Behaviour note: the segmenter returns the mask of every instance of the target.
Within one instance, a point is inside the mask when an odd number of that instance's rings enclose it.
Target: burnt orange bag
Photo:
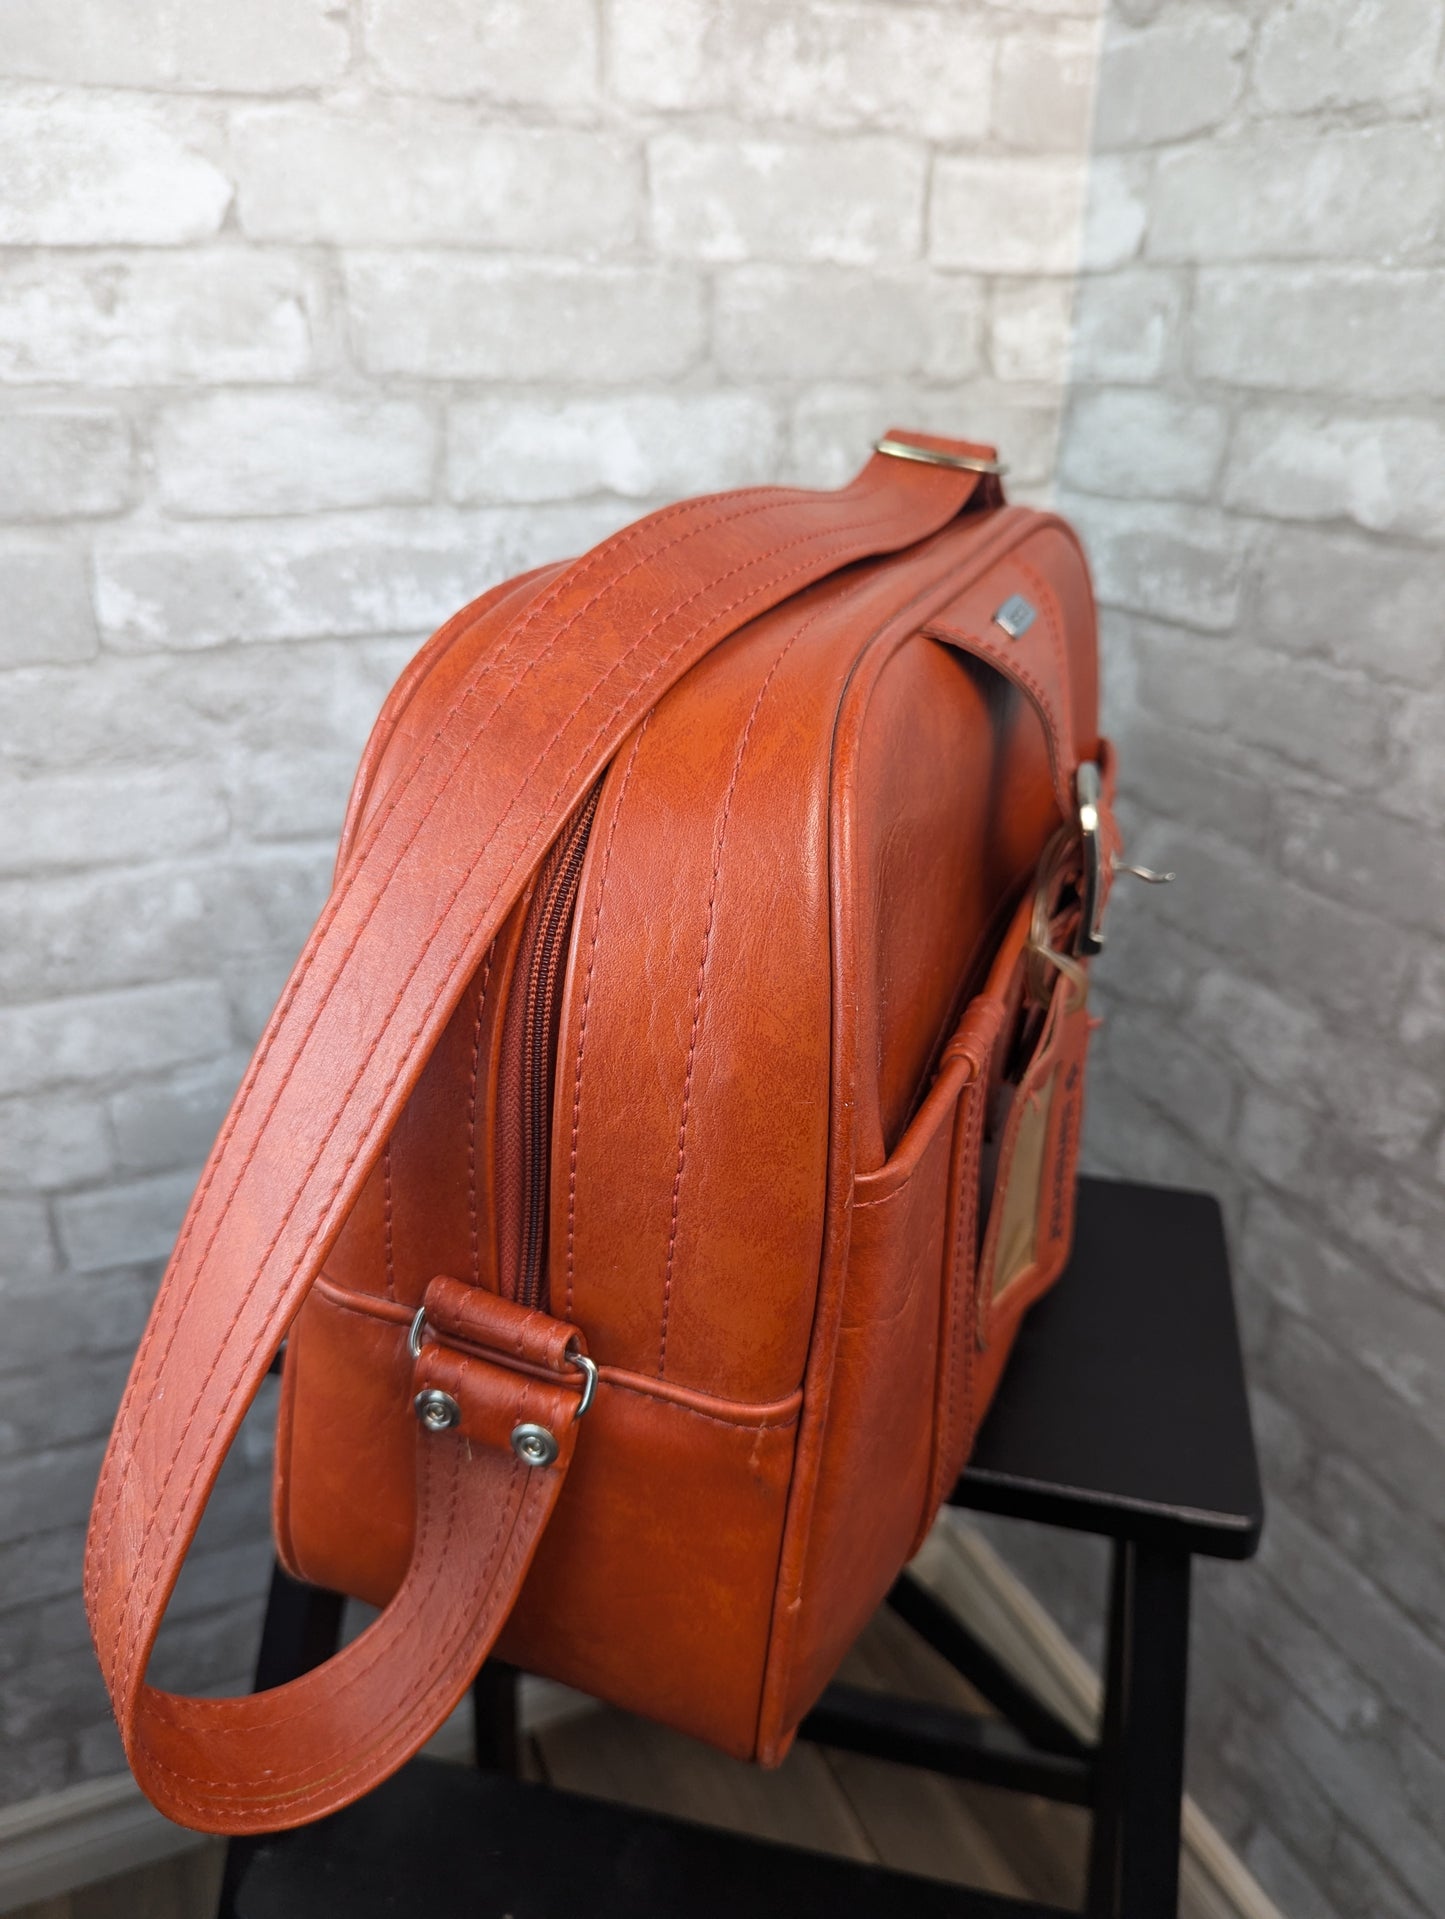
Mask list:
[[[1113,863],[1109,751],[1097,734],[1095,620],[1085,560],[1060,519],[1005,505],[990,448],[895,434],[839,492],[761,488],[684,502],[636,522],[580,559],[503,584],[462,611],[428,643],[391,693],[361,761],[332,893],[273,1015],[200,1182],[136,1360],[99,1482],[87,1554],[87,1608],[135,1776],[170,1818],[212,1832],[268,1831],[315,1819],[366,1792],[428,1739],[490,1653],[771,1764],[932,1520],[965,1460],[1025,1307],[1058,1275],[1069,1245],[1087,1024],[1087,971]],[[328,1664],[249,1698],[184,1698],[146,1686],[146,1666],[165,1605],[226,1448],[286,1337],[275,1495],[277,1549],[295,1576],[378,1604],[378,1620]]]

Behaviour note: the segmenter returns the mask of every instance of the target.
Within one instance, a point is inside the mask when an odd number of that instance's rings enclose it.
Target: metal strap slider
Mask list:
[[[1001,476],[1008,470],[1005,464],[996,459],[991,460],[975,455],[950,453],[886,436],[875,442],[874,451],[897,458],[966,471]]]

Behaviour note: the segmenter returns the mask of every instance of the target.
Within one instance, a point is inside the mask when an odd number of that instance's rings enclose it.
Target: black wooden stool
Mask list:
[[[888,1602],[996,1708],[997,1719],[834,1685],[804,1723],[800,1737],[1093,1808],[1088,1919],[1166,1919],[1177,1911],[1191,1557],[1249,1558],[1262,1530],[1261,1495],[1219,1207],[1206,1195],[1084,1179],[1073,1259],[1057,1287],[1029,1314],[1004,1383],[950,1504],[1102,1534],[1114,1541],[1103,1715],[1096,1746],[1081,1741],[919,1583],[904,1573]],[[1055,1910],[722,1832],[517,1781],[514,1675],[489,1665],[475,1688],[479,1771],[418,1759],[358,1805],[297,1833],[231,1845],[218,1919],[364,1919],[425,1910],[430,1919],[663,1919],[795,1919],[799,1913],[921,1919],[1023,1919]],[[342,1602],[276,1574],[256,1680],[270,1687],[324,1659],[338,1641]]]

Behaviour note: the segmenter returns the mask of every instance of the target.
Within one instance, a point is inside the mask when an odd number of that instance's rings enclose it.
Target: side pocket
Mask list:
[[[854,1180],[850,1243],[804,1563],[799,1581],[793,1648],[777,1723],[790,1728],[810,1708],[915,1548],[932,1481],[941,1295],[948,1236],[955,1113],[971,1068],[965,1058],[949,1057],[888,1162]]]
[[[946,1259],[942,1274],[932,1463],[927,1496],[915,1551],[966,1461],[976,1424],[975,1387],[982,1148],[990,1064],[1005,1012],[1002,1001],[985,995],[972,1002],[948,1048],[947,1061],[961,1063],[965,1076],[954,1113],[947,1207]]]
[[[1026,1307],[1058,1277],[1070,1249],[1085,1049],[1090,1031],[1085,994],[1073,979],[1057,974],[1044,1007],[1031,1000],[1027,991],[1029,917],[1024,907],[1005,938],[984,991],[971,1003],[945,1055],[946,1071],[957,1065],[964,1075],[954,1114],[948,1198],[947,1253],[942,1277],[932,1463],[923,1521],[925,1532],[967,1462],[977,1428],[992,1397],[1016,1327]]]
[[[976,1227],[968,1196],[977,1194],[976,1166],[971,1177],[960,1165],[976,1132],[975,1061],[955,1038],[946,1051],[936,1081],[891,1158],[879,1171],[857,1178],[843,1333],[860,1341],[859,1353],[890,1382],[866,1422],[871,1439],[884,1441],[877,1456],[892,1461],[894,1539],[891,1549],[895,1564],[911,1553],[931,1517],[934,1485],[939,1475],[939,1411],[946,1398],[953,1421],[967,1424],[967,1355],[953,1365],[953,1329],[960,1296],[970,1296]],[[920,1410],[932,1407],[934,1419],[920,1418]]]

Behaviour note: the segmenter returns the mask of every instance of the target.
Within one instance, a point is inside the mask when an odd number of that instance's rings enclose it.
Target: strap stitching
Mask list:
[[[382,1151],[382,1161],[384,1200],[384,1235],[385,1289],[387,1297],[394,1301],[396,1297],[393,1231],[392,1156],[392,1141],[389,1137]]]
[[[434,1500],[423,1501],[421,1536],[413,1556],[416,1563],[433,1565],[424,1592],[410,1593],[404,1585],[397,1598],[405,1596],[403,1608],[397,1613],[395,1622],[341,1678],[348,1692],[374,1669],[378,1660],[388,1649],[387,1641],[395,1640],[398,1628],[430,1600],[443,1571],[442,1555],[432,1549],[433,1536],[439,1524],[439,1504]],[[461,1447],[453,1447],[448,1481],[445,1519],[440,1521],[442,1540],[450,1537],[459,1505]],[[293,1724],[316,1714],[319,1700],[301,1705],[290,1711],[267,1718],[266,1729]],[[292,1775],[278,1773],[271,1775],[280,1780]],[[194,1720],[186,1730],[195,1731]],[[514,1473],[519,1463],[512,1461]]]
[[[266,1264],[304,1194],[311,1175],[345,1114],[346,1105],[369,1064],[369,1056],[364,1058],[333,1120],[310,1163],[274,1236],[263,1254],[256,1273],[242,1294],[234,1314],[220,1341],[215,1360],[203,1376],[195,1398],[174,1444],[177,1453],[188,1436],[206,1389],[219,1368],[220,1355],[248,1304]],[[605,684],[657,628],[669,622],[728,578],[733,577],[798,546],[818,540],[816,532],[794,537],[761,556],[755,556],[698,589],[688,599],[659,617],[633,644],[593,690]],[[367,1131],[408,1063],[404,1058],[384,1087],[366,1122],[357,1144],[327,1196],[321,1216],[292,1268],[283,1288],[284,1294],[327,1224],[327,1213],[352,1166],[367,1142]],[[534,843],[546,830],[552,807],[631,695],[627,693],[617,702],[559,785],[547,809],[543,825],[539,827],[478,912],[474,925],[479,924],[522,860],[530,855]],[[455,900],[490,847],[490,840],[480,851],[449,897],[431,930],[425,937],[411,969],[381,1024],[384,1032],[427,954],[427,949]],[[231,1191],[234,1196],[261,1143],[262,1134],[278,1104],[311,1034],[324,1012],[335,984],[328,987],[291,1064],[287,1069],[257,1136],[239,1170]],[[164,1571],[166,1554],[186,1512],[192,1491],[207,1463],[206,1456],[202,1454],[183,1492],[174,1517],[162,1545],[160,1560],[142,1601],[142,1616],[149,1611],[150,1604]],[[217,1424],[223,1424],[238,1393],[248,1381],[250,1365],[259,1346],[269,1333],[269,1322],[264,1320],[242,1363],[239,1374],[217,1416]],[[158,1502],[150,1514],[132,1561],[132,1571],[121,1606],[122,1611],[128,1611],[138,1583],[143,1554],[160,1515],[161,1508]],[[836,550],[846,550],[847,536],[879,522],[878,515],[831,531],[818,557],[823,557]],[[191,1278],[189,1288],[176,1308],[176,1332],[225,1218],[224,1211]],[[712,615],[709,622],[722,619],[749,599],[767,590],[787,575],[785,569],[766,582],[760,583]],[[529,770],[497,828],[498,833],[519,802],[537,768],[560,736],[558,732],[543,748]],[[648,677],[655,677],[664,671],[674,657],[697,637],[698,628],[682,636]],[[123,1662],[121,1691],[128,1694],[142,1635],[136,1635],[131,1647],[131,1656]],[[368,914],[342,961],[344,967],[385,889],[379,889]],[[148,1413],[156,1402],[152,1400],[143,1408],[131,1449],[133,1455]],[[413,843],[430,812],[442,795],[442,788],[434,796],[407,846]],[[409,1037],[407,1045],[413,1044],[420,1031],[419,1025]]]
[[[1038,677],[1011,655],[995,645],[983,634],[971,634],[960,623],[940,617],[928,622],[923,631],[946,640],[958,642],[961,650],[991,666],[1032,695],[1042,712],[1055,795],[1066,819],[1071,811],[1060,754],[1062,750],[1072,755],[1072,747],[1060,723],[1053,699]]]
[[[1035,567],[1020,554],[1015,560],[1019,571],[1032,586],[1039,600],[1050,648],[1060,698],[1066,701],[1070,717],[1067,729],[1061,724],[1056,707],[1041,691],[1040,696],[1048,705],[1060,744],[1069,763],[1077,762],[1080,750],[1074,733],[1072,684],[1063,637],[1055,618],[1052,591]],[[1067,791],[1070,766],[1060,765],[1056,770],[1056,778],[1063,789],[1063,810],[1067,818],[1071,813],[1072,795]]]
[[[561,574],[538,603],[529,608],[519,627],[502,640],[497,658],[484,664],[479,675],[423,748],[418,748],[407,770],[382,803],[348,864],[353,867],[368,855],[444,731],[491,673],[498,672],[533,624],[566,591],[584,580],[593,569],[610,561],[644,536],[702,507],[714,506],[719,498],[761,500],[759,504],[738,513],[717,515],[700,528],[687,529],[638,559],[611,582],[618,585],[639,568],[695,535],[777,505],[826,503],[845,497],[858,486],[858,481],[832,496],[792,489],[758,488],[704,500],[684,501],[622,531]],[[281,1036],[283,1019],[306,981],[326,933],[340,910],[346,895],[334,890],[302,952],[258,1050],[249,1065],[189,1210],[171,1263],[173,1268],[183,1257],[228,1144],[248,1107],[249,1101],[275,1041]],[[88,1600],[94,1600],[119,1506],[118,1474],[135,1454],[151,1402],[146,1402],[129,1445],[113,1444],[103,1459],[96,1495],[97,1507],[104,1500],[105,1518],[95,1557],[87,1566],[85,1585]],[[148,1321],[116,1418],[116,1439],[123,1439],[159,1319],[156,1315]],[[571,616],[530,663],[535,666],[548,657],[567,630],[607,592],[607,584]],[[530,666],[505,689],[499,702],[485,717],[478,732],[488,724],[530,671]],[[440,793],[475,740],[475,733],[446,773]],[[227,1205],[246,1169],[243,1163],[229,1192]],[[156,1368],[163,1371],[170,1349],[169,1342]],[[384,891],[396,869],[395,865],[380,889]],[[302,1038],[297,1056],[309,1037],[310,1028]]]
[[[221,1212],[192,1277],[192,1283],[178,1304],[171,1336],[157,1362],[157,1373],[163,1371],[193,1290],[223,1224],[226,1208],[237,1192],[259,1143],[259,1134],[264,1131],[329,1000],[329,996],[400,865],[414,843],[438,801],[444,795],[456,771],[483,731],[491,724],[531,670],[552,654],[569,629],[609,591],[607,583],[581,607],[576,609],[504,690],[454,757],[416,826],[398,853],[397,858],[377,889],[350,946],[346,949],[311,1022],[296,1047],[290,1066],[286,1069],[271,1104],[260,1123],[257,1140],[236,1171]],[[282,1028],[282,1022],[305,982],[325,936],[350,894],[349,887],[345,893],[334,891],[307,944],[268,1029],[267,1037],[251,1063],[190,1209],[170,1265],[177,1268],[185,1252],[216,1174],[220,1171],[224,1151],[241,1120],[259,1075]],[[413,759],[409,768],[382,806],[349,865],[354,869],[379,841],[383,828],[421,770],[432,748],[492,673],[499,673],[508,655],[515,652],[523,635],[544,608],[531,608],[514,634],[502,642],[502,650],[496,659],[488,663]],[[137,1450],[153,1400],[148,1400],[143,1406],[128,1448],[119,1446],[107,1451],[96,1496],[106,1498],[106,1520],[90,1588],[98,1587],[99,1561],[105,1557],[119,1507],[118,1457],[123,1451],[128,1462]],[[618,585],[651,559],[656,559],[685,541],[764,510],[776,500],[770,497],[740,513],[719,514],[712,520],[685,531],[648,554],[643,555],[609,584]],[[117,1437],[122,1434],[149,1349],[159,1323],[158,1315],[148,1323],[117,1417]],[[643,641],[669,616],[665,615],[644,633],[617,665],[623,664]],[[543,604],[549,607],[568,583],[570,575],[558,581]],[[601,564],[614,550],[605,547],[596,550],[589,564]],[[624,546],[642,535],[642,527],[634,527],[621,539]],[[797,495],[803,503],[826,502],[828,495]],[[686,501],[675,511],[680,512],[699,503]],[[585,578],[589,563],[584,563],[576,578]],[[543,750],[535,768],[560,733]],[[128,1586],[125,1603],[129,1598],[134,1577]],[[526,781],[512,802],[515,807]],[[597,685],[605,684],[610,672]],[[511,815],[511,806],[501,824]],[[208,1380],[202,1379],[202,1393]],[[772,492],[760,488],[754,492]]]
[[[476,1586],[487,1591],[487,1602],[474,1616],[458,1623],[467,1630],[442,1649],[418,1680],[411,1706],[387,1733],[362,1751],[336,1749],[319,1763],[345,1756],[349,1763],[341,1770],[342,1790],[372,1777],[378,1755],[394,1754],[413,1743],[413,1728],[425,1728],[434,1718],[434,1707],[426,1692],[445,1669],[467,1653],[479,1635],[489,1646],[495,1642],[494,1621],[500,1605],[498,1595],[508,1593],[515,1558],[531,1549],[533,1534],[530,1509],[541,1501],[550,1506],[556,1495],[535,1483],[541,1476],[517,1464],[513,1467],[507,1503]],[[285,1800],[289,1817],[297,1808],[321,1796],[328,1805],[334,1802],[338,1786],[337,1774],[306,1783],[302,1772],[279,1776],[302,1779],[303,1783],[282,1794],[260,1793],[237,1795],[232,1781],[206,1782],[221,1789],[224,1806],[262,1807]],[[489,1585],[499,1544],[504,1550],[496,1586]],[[520,1497],[513,1506],[517,1476],[525,1470]],[[191,1804],[191,1811],[206,1812],[209,1806]]]
[[[480,673],[424,746],[417,750],[408,768],[381,806],[349,863],[353,868],[368,856],[444,732],[492,674],[499,674],[505,661],[516,652],[525,633],[566,588],[585,578],[589,570],[641,538],[644,530],[702,504],[696,501],[683,503],[616,536],[616,541],[600,547],[575,570],[565,571],[539,606],[530,607],[518,629],[502,640],[497,658],[483,664]],[[351,891],[334,891],[306,943],[296,969],[268,1026],[267,1034],[249,1066],[188,1213],[171,1263],[174,1267],[182,1259],[228,1144],[247,1109],[251,1096],[276,1040],[281,1036],[283,1020],[307,979],[325,936]],[[606,585],[571,615],[517,677],[512,680],[453,761],[422,818],[379,888],[358,934],[358,939],[391,879],[467,752],[535,666],[551,655],[563,636],[608,590]],[[119,1504],[117,1480],[119,1456],[133,1457],[144,1429],[151,1400],[143,1407],[128,1449],[120,1445],[106,1451],[96,1495],[106,1500],[106,1519],[94,1569],[87,1577],[88,1597],[98,1589],[100,1560],[106,1555]],[[765,509],[772,499],[737,514],[718,514],[714,520],[681,533],[652,552],[643,555],[611,583],[619,584],[651,559],[655,559],[690,538]],[[124,1432],[159,1319],[149,1320],[117,1416],[117,1437]],[[314,1028],[314,1021],[297,1046],[297,1053],[277,1093],[278,1100]],[[249,1164],[250,1154],[236,1173],[225,1204],[233,1197]],[[221,1225],[219,1221],[200,1259],[204,1265]],[[174,1332],[158,1362],[157,1371],[163,1370],[175,1336]],[[738,497],[753,498],[772,489],[755,489]],[[794,495],[800,501],[825,500],[827,496]],[[275,1105],[275,1101],[260,1124],[264,1130]],[[340,960],[344,967],[356,942]],[[328,988],[316,1018],[325,1007]],[[190,1293],[181,1302],[182,1312]]]
[[[326,1782],[314,1778],[317,1768],[328,1766],[337,1758],[348,1757],[356,1764],[369,1755],[335,1748],[290,1771],[269,1771],[268,1783],[302,1782],[293,1792],[237,1794],[234,1779],[202,1779],[154,1758],[151,1763],[172,1778],[224,1791],[230,1804],[263,1805],[279,1799],[303,1798]],[[436,1552],[430,1578],[424,1592],[407,1595],[406,1604],[385,1635],[380,1635],[366,1660],[339,1676],[340,1687],[351,1694],[384,1654],[392,1649],[402,1627],[428,1602],[445,1569],[442,1555]],[[513,1460],[506,1481],[506,1496],[477,1586],[485,1587],[507,1524],[519,1515],[512,1510],[521,1463]],[[452,1447],[445,1520],[440,1525],[443,1540],[451,1537],[460,1495],[462,1450],[458,1444]],[[317,1701],[266,1721],[265,1731],[310,1717],[326,1702],[318,1696]],[[416,1558],[423,1559],[437,1519],[437,1501],[425,1500],[423,1536]],[[444,1647],[414,1686],[423,1691],[438,1670],[460,1649],[455,1645]],[[404,1720],[373,1746],[371,1752],[404,1737]],[[194,1811],[207,1810],[204,1805],[178,1797],[176,1801]],[[193,1722],[186,1730],[193,1735],[199,1730]]]

